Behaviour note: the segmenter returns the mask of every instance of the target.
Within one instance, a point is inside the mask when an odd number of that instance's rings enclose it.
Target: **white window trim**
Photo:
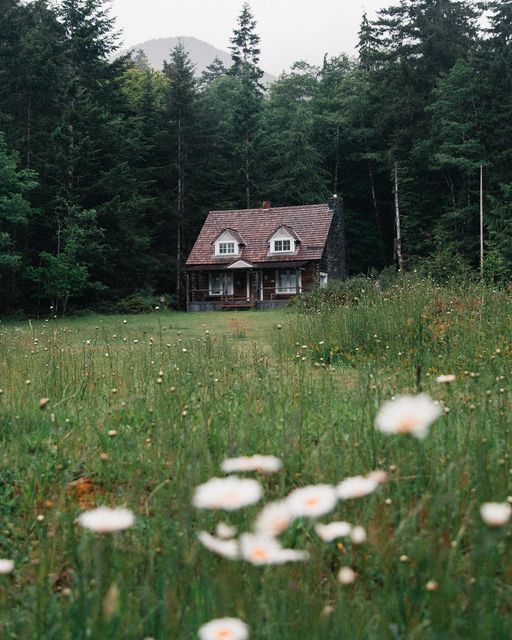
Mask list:
[[[218,251],[219,255],[237,255],[236,252],[236,244],[237,243],[229,241],[231,242],[219,242],[218,245]],[[227,248],[231,248],[232,246],[232,251]],[[224,247],[226,250],[222,250]]]
[[[209,275],[209,297],[220,297],[224,295],[233,295],[234,291],[234,283],[233,272],[211,272]],[[225,278],[224,282],[227,283],[227,292],[225,292],[223,287],[220,291],[214,291],[212,287],[212,279],[214,275],[221,275]]]
[[[269,254],[275,254],[279,255],[288,254],[292,254],[296,252],[297,248],[297,242],[293,236],[284,228],[279,228],[269,240]],[[290,249],[284,250],[280,250],[276,249],[276,242],[282,242],[285,241],[290,241]]]
[[[287,253],[292,253],[295,251],[294,240],[291,238],[278,238],[272,240],[272,253],[280,254]],[[287,240],[290,244],[290,248],[288,249],[277,249],[276,244],[278,242],[286,242]]]
[[[229,231],[224,231],[221,235],[214,243],[214,251],[216,257],[225,257],[240,256],[240,247],[238,242]],[[228,252],[221,253],[220,250],[221,245],[229,245],[232,244],[234,251],[231,253],[226,253]]]
[[[284,269],[277,269],[275,275],[275,295],[296,295],[297,293],[302,294],[302,274],[300,270],[298,272],[298,292],[297,290],[297,286],[294,287],[293,290],[286,290],[288,291],[279,290],[278,285],[279,279],[279,275]],[[296,269],[288,269],[288,270],[296,273]]]

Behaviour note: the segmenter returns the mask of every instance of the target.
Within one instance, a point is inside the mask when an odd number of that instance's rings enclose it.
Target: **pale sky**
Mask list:
[[[343,52],[353,54],[363,10],[372,18],[377,10],[391,4],[391,0],[251,0],[250,5],[257,22],[257,31],[261,37],[261,67],[277,76],[283,69],[287,69],[296,60],[303,59],[313,64],[321,64],[324,54],[337,55]],[[150,39],[173,36],[191,36],[206,41],[220,49],[227,50],[231,35],[244,0],[112,0],[112,15],[117,17],[117,26],[123,30],[124,46],[132,46]]]

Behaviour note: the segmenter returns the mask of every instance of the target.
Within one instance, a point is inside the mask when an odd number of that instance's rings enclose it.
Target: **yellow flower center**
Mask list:
[[[418,421],[417,417],[413,415],[408,415],[401,419],[398,424],[397,429],[397,433],[408,433],[417,425]]]
[[[317,497],[312,497],[305,499],[304,504],[309,507],[316,506],[319,502],[319,498]]]
[[[232,637],[233,633],[231,629],[221,629],[217,631],[216,636],[219,640],[224,640],[228,639]]]
[[[255,548],[251,553],[251,558],[254,560],[264,560],[268,557],[268,551],[262,548]]]

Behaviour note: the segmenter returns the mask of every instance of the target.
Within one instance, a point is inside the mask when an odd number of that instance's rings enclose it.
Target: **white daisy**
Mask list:
[[[370,494],[378,488],[379,482],[375,479],[369,476],[356,476],[347,478],[340,483],[336,488],[337,494],[339,498],[344,500],[349,499],[360,498]]]
[[[198,631],[198,636],[200,640],[247,640],[249,637],[249,627],[241,619],[226,617],[212,620],[204,625],[202,625]]]
[[[509,520],[512,514],[512,506],[507,502],[503,503],[485,503],[481,505],[480,510],[481,516],[485,523],[490,526],[496,527],[505,525]]]
[[[13,560],[9,559],[0,559],[0,574],[7,574],[11,573],[14,569],[15,564]]]
[[[133,526],[135,519],[133,512],[124,508],[116,508],[112,509],[107,507],[101,507],[82,513],[77,519],[80,525],[89,530],[100,533],[113,533],[127,529]]]
[[[234,560],[240,557],[238,541],[234,539],[224,539],[218,538],[205,531],[200,531],[197,535],[201,543],[208,549],[214,553],[221,556]]]
[[[341,584],[348,585],[354,583],[357,577],[357,575],[352,568],[348,567],[341,567],[338,573],[338,580]]]
[[[355,526],[352,530],[350,536],[353,543],[357,545],[362,544],[367,540],[367,533],[364,527],[360,526]]]
[[[456,378],[457,377],[453,374],[448,374],[444,375],[441,375],[435,378],[438,383],[448,383],[453,382]]]
[[[286,501],[283,500],[269,503],[265,506],[256,517],[254,528],[257,532],[270,534],[276,536],[282,533],[293,521],[293,517]]]
[[[219,538],[224,539],[229,539],[234,537],[237,533],[237,528],[229,525],[223,522],[217,524],[216,533]]]
[[[395,433],[402,434],[409,433],[421,439],[427,436],[429,426],[443,413],[441,407],[437,404],[426,394],[420,394],[415,396],[399,396],[395,399],[384,403],[380,409],[376,417],[375,422],[377,429],[385,433]]]
[[[259,534],[245,533],[240,536],[240,542],[241,554],[244,559],[257,566],[272,564],[283,564],[287,562],[300,561],[304,561],[309,558],[309,554],[304,551],[299,551],[283,548],[278,540],[272,536],[267,534]]]
[[[254,455],[252,456],[246,456],[228,459],[222,463],[221,468],[224,473],[246,472],[255,471],[265,473],[271,473],[279,471],[282,467],[282,461],[277,457],[269,455]]]
[[[338,538],[349,536],[352,530],[352,526],[349,522],[340,521],[338,522],[332,522],[328,524],[317,523],[314,528],[317,534],[323,541],[330,542]]]
[[[241,479],[235,476],[229,476],[225,478],[213,478],[196,488],[193,498],[192,503],[196,508],[215,509],[222,509],[230,511],[234,510],[257,503],[261,499],[263,492],[261,485],[255,479]]]
[[[336,506],[337,500],[337,496],[335,488],[330,485],[322,484],[318,484],[296,489],[290,493],[286,499],[287,505],[292,515],[296,517],[302,517],[317,518],[322,516],[331,511]]]

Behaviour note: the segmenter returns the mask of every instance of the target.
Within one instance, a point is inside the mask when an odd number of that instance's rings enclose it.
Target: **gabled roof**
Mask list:
[[[240,244],[244,245],[246,244],[242,236],[235,229],[227,228],[223,228],[212,241],[212,245],[213,244],[226,232],[232,236],[234,240]]]
[[[274,236],[282,229],[298,242],[301,242],[301,239],[293,228],[287,225],[283,224],[281,224],[272,232],[268,239],[269,242],[273,236]]]
[[[236,232],[246,244],[237,258],[252,263],[276,262],[276,254],[268,255],[269,240],[278,229],[283,227],[294,237],[300,241],[297,251],[291,254],[279,256],[279,262],[303,260],[320,260],[324,251],[332,219],[333,213],[327,204],[297,206],[262,209],[254,209],[210,212],[199,235],[186,263],[187,266],[200,265],[215,265],[224,266],[233,263],[233,256],[215,257],[212,243],[225,231]]]

